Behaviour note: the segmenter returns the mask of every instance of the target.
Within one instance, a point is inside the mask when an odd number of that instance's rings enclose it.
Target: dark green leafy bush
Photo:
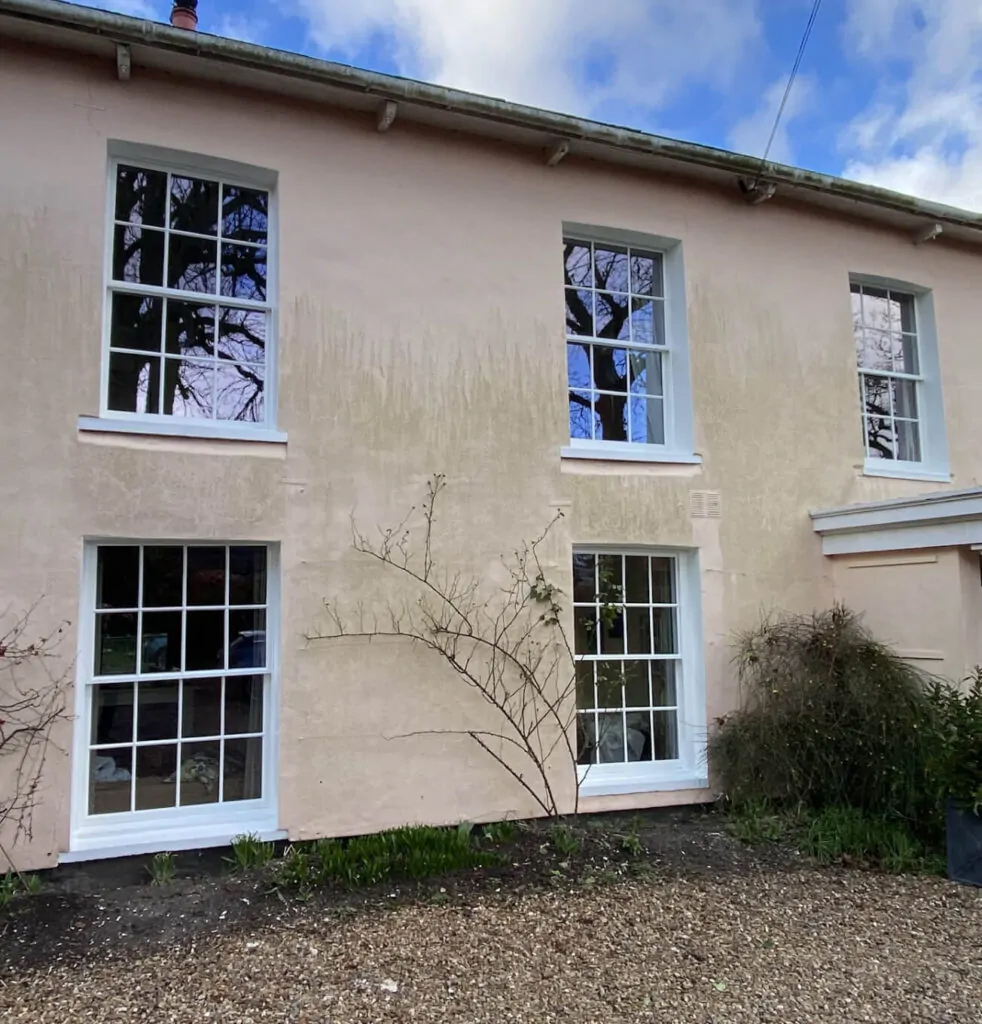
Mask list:
[[[936,799],[926,783],[926,769],[938,714],[928,694],[928,679],[884,644],[875,641],[851,611],[839,606],[811,616],[790,616],[768,621],[738,638],[736,660],[744,695],[743,708],[721,720],[709,744],[709,760],[728,797],[736,804],[760,800],[780,807],[849,807],[927,824],[936,819]]]
[[[929,785],[939,806],[950,798],[960,806],[977,814],[982,812],[982,669],[978,668],[966,682],[969,688],[961,691],[945,684],[937,683],[930,688],[929,699],[935,713],[934,723],[927,763]]]

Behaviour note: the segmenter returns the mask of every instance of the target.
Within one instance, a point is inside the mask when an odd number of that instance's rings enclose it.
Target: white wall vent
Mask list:
[[[690,515],[694,518],[712,518],[717,519],[721,517],[721,499],[719,491],[708,491],[700,490],[690,492]]]

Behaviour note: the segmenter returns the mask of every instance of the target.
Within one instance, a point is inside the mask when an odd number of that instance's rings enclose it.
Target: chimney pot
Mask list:
[[[197,0],[175,0],[170,17],[171,25],[180,29],[191,31],[196,29],[198,21],[196,10],[197,6]]]

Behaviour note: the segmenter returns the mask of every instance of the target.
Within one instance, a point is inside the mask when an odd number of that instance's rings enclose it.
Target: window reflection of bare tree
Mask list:
[[[182,292],[181,298],[113,291],[109,407],[116,410],[248,421],[264,419],[266,311],[235,306],[236,301],[266,302],[268,192],[122,165],[116,178],[113,280],[136,286],[164,287]]]

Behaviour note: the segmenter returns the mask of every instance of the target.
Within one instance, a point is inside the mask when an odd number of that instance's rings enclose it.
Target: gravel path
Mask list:
[[[227,1024],[411,1021],[470,1022],[705,1022],[961,1022],[982,1023],[982,892],[931,879],[897,878],[857,872],[804,870],[689,876],[590,887],[569,884],[546,892],[477,894],[447,904],[422,903],[343,912],[306,905],[288,920],[256,932],[215,934],[175,948],[25,972],[0,981],[0,1020],[19,1022],[221,1022]]]

